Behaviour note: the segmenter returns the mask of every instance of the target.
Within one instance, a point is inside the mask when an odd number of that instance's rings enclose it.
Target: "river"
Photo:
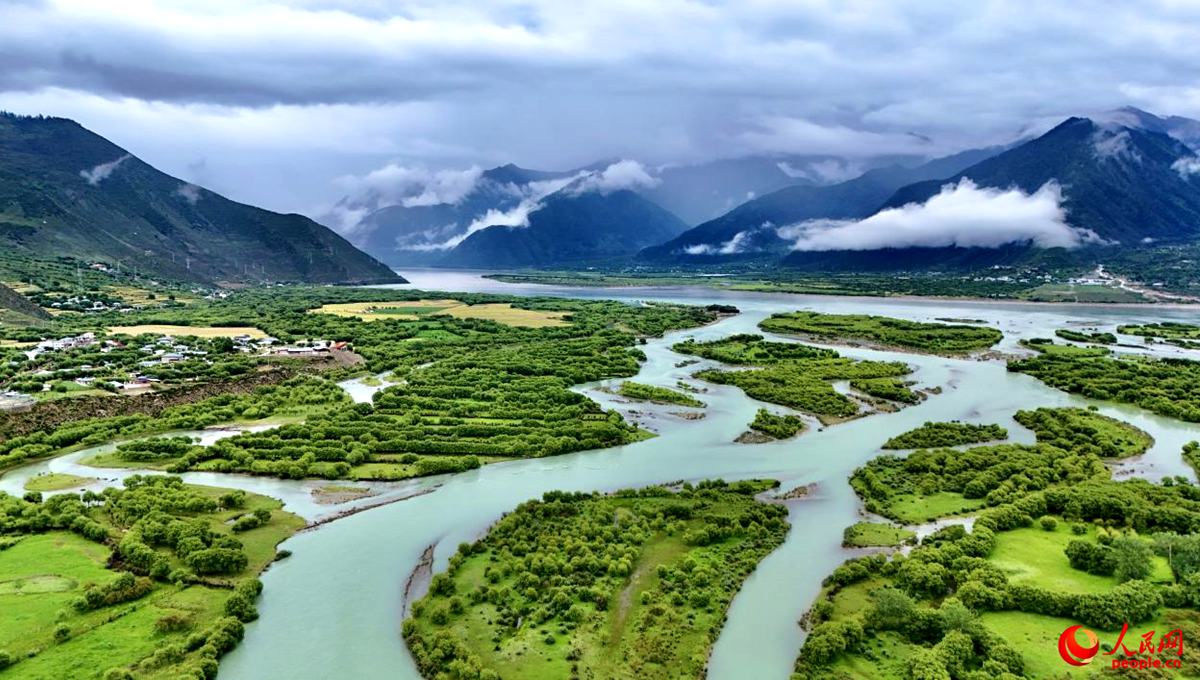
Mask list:
[[[804,634],[796,623],[819,591],[821,579],[850,554],[840,547],[843,528],[859,519],[861,507],[846,481],[851,471],[878,454],[884,440],[928,421],[954,420],[1005,425],[1015,441],[1032,441],[1032,434],[1011,420],[1013,411],[1041,406],[1088,405],[1093,402],[1056,391],[1027,376],[1007,372],[1003,361],[978,361],[840,347],[845,356],[908,362],[919,387],[942,387],[942,391],[916,406],[810,431],[793,440],[753,445],[733,444],[760,405],[735,387],[706,385],[707,418],[687,421],[668,414],[675,409],[622,403],[591,385],[578,388],[607,406],[639,412],[632,417],[658,431],[660,437],[622,447],[489,465],[475,471],[419,482],[429,493],[347,517],[291,538],[284,546],[294,554],[265,573],[259,620],[248,625],[245,641],[220,662],[223,680],[302,679],[415,680],[420,677],[399,636],[404,584],[428,545],[436,545],[434,570],[442,570],[459,543],[479,537],[502,513],[549,490],[612,490],[685,479],[766,477],[781,480],[783,490],[816,482],[813,497],[789,504],[791,527],[785,544],[765,559],[736,596],[712,656],[708,676],[712,680],[787,679]],[[998,350],[1019,352],[1018,339],[1051,336],[1056,328],[1098,326],[1111,331],[1117,323],[1166,320],[1197,320],[1193,309],[830,297],[737,292],[701,287],[581,288],[499,283],[471,272],[405,271],[406,289],[496,293],[735,305],[743,312],[706,327],[672,333],[643,346],[647,358],[636,380],[670,388],[705,364],[676,368],[682,358],[669,347],[684,338],[715,339],[734,333],[757,332],[757,323],[771,313],[801,309],[838,313],[871,313],[924,321],[945,318],[983,319],[1006,334]],[[1135,408],[1098,404],[1103,413],[1125,420],[1151,433],[1157,442],[1144,456],[1116,467],[1117,476],[1194,475],[1178,455],[1184,442],[1200,438],[1200,426],[1158,417]],[[204,483],[252,488],[301,506],[302,483],[211,474]],[[1175,348],[1157,347],[1139,351],[1178,354]]]

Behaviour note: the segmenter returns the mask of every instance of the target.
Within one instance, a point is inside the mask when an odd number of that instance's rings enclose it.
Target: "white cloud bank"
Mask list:
[[[123,163],[131,157],[131,154],[126,154],[117,159],[104,163],[99,164],[90,169],[80,171],[80,176],[84,178],[90,185],[95,186],[106,179]]]
[[[1177,172],[1182,177],[1186,179],[1193,175],[1200,176],[1200,156],[1192,156],[1178,159],[1172,164],[1171,168]]]
[[[578,180],[578,175],[564,178],[532,182],[518,189],[524,194],[518,205],[506,210],[490,209],[483,215],[475,218],[465,231],[441,242],[403,246],[405,250],[424,251],[443,251],[455,248],[473,234],[484,229],[497,226],[518,227],[529,227],[529,216],[541,208],[543,200],[550,195],[561,190],[573,181]]]
[[[749,244],[750,231],[740,231],[729,240],[718,245],[702,244],[696,244],[685,247],[684,252],[688,255],[731,255],[745,252]],[[770,227],[769,222],[763,226]]]
[[[884,210],[862,220],[812,220],[781,228],[777,232],[780,237],[793,242],[793,249],[803,251],[864,250],[917,247],[973,247],[992,248],[1015,242],[1029,242],[1043,248],[1057,247],[1072,248],[1088,243],[1103,243],[1091,230],[1074,228],[1067,224],[1061,187],[1053,180],[1030,195],[1017,188],[999,189],[977,186],[966,177],[957,184],[948,184],[922,205],[914,203]]]
[[[406,207],[428,206],[442,204],[457,204],[474,190],[483,172],[482,168],[475,166],[460,170],[452,169],[432,170],[422,166],[408,166],[390,163],[362,176],[345,176],[338,181],[349,193],[351,202],[372,203],[375,209],[398,205]]]
[[[624,189],[636,190],[655,186],[659,180],[653,177],[640,162],[629,160],[620,160],[599,171],[584,171],[565,177],[531,182],[521,186],[507,184],[506,188],[517,193],[521,198],[515,206],[507,209],[490,209],[484,214],[476,217],[463,232],[440,242],[402,245],[403,249],[417,251],[443,251],[455,248],[473,234],[487,228],[498,226],[515,227],[528,227],[531,214],[542,208],[544,199],[561,190],[575,196],[590,192],[605,194]]]
[[[581,173],[577,183],[573,184],[571,188],[572,193],[577,195],[591,191],[607,194],[618,190],[638,190],[652,188],[660,183],[659,179],[651,176],[643,164],[633,160],[621,160],[610,165],[602,171]]]

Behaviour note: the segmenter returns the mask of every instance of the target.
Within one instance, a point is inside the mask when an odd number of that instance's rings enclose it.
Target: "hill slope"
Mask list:
[[[528,227],[492,226],[473,233],[445,255],[440,264],[475,267],[481,266],[498,267],[553,266],[594,261],[633,254],[647,245],[674,238],[688,226],[672,214],[628,189],[609,192],[591,191],[578,192],[569,187],[544,198],[541,207],[528,214]]]
[[[29,301],[23,295],[0,283],[0,322],[5,322],[23,325],[47,320],[51,318],[50,314],[37,305]]]
[[[368,210],[367,214],[345,234],[358,247],[392,266],[437,264],[445,251],[431,247],[462,235],[471,224],[491,213],[503,213],[516,207],[532,192],[531,183],[566,179],[580,171],[550,172],[526,169],[510,164],[483,171],[469,192],[454,203],[377,205],[372,196],[343,199],[342,208],[346,210]]]
[[[868,216],[897,189],[914,181],[951,175],[998,152],[994,149],[968,151],[913,167],[891,166],[871,170],[852,180],[827,186],[791,186],[747,202],[718,218],[694,227],[673,240],[644,250],[638,258],[658,262],[701,262],[768,255],[780,256],[787,252],[789,243],[776,234],[775,228],[810,219],[854,219]]]
[[[71,255],[83,259],[116,263],[160,276],[201,281],[297,281],[329,283],[403,281],[387,267],[358,250],[330,230],[301,215],[276,213],[242,204],[164,174],[109,141],[66,119],[21,117],[0,115],[0,247],[37,256]]]
[[[1085,118],[1070,118],[1044,135],[977,164],[949,178],[917,183],[900,188],[886,202],[883,207],[896,207],[911,203],[923,203],[939,192],[942,186],[967,177],[980,186],[1002,188],[1017,187],[1030,194],[1052,180],[1062,186],[1068,224],[1093,231],[1101,238],[1128,246],[1190,242],[1200,238],[1200,162],[1189,148],[1171,136],[1149,129],[1115,125],[1102,125]]]

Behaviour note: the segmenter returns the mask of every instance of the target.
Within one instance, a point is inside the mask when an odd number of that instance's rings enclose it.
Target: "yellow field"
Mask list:
[[[417,320],[420,315],[438,313],[446,309],[462,305],[458,300],[445,300],[428,300],[381,302],[365,302],[328,304],[310,311],[310,313],[320,313],[342,316],[356,317],[368,321],[386,319]]]
[[[203,338],[234,337],[241,335],[247,335],[253,338],[261,338],[266,337],[266,333],[256,328],[250,327],[215,327],[164,325],[146,324],[148,325],[121,326],[111,327],[105,330],[110,334],[121,334],[132,335],[149,334],[179,336],[194,336]]]
[[[459,318],[469,318],[486,319],[513,326],[529,327],[565,326],[567,322],[561,318],[568,313],[564,312],[540,311],[514,308],[508,303],[492,303],[469,306],[463,305],[445,310],[446,313]]]
[[[154,291],[128,286],[112,286],[106,288],[107,291],[120,298],[128,304],[137,305],[151,304],[163,301],[168,299],[169,292]],[[196,300],[192,297],[176,294],[175,301],[182,303],[190,303]],[[156,295],[155,299],[148,298],[151,291]]]
[[[7,348],[30,347],[38,344],[35,342],[25,342],[10,340],[0,340],[0,347]]]
[[[491,320],[508,325],[523,327],[544,327],[566,325],[562,318],[567,313],[530,310],[514,308],[508,303],[467,305],[455,300],[434,300],[349,303],[329,304],[309,312],[356,317],[366,321],[385,319],[416,320],[424,316],[436,314],[445,314],[459,318],[471,318]]]
[[[29,294],[41,292],[41,288],[35,285],[25,282],[15,281],[0,281],[0,284],[2,284],[18,293],[25,294]]]

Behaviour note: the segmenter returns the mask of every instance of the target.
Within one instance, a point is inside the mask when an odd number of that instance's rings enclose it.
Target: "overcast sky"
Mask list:
[[[1131,104],[1159,113],[1200,117],[1200,3],[1185,0],[1153,2],[858,2],[622,0],[463,1],[455,2],[191,0],[187,1],[0,0],[0,109],[71,117],[167,172],[237,198],[272,208],[316,214],[344,193],[348,175],[362,176],[389,163],[434,168],[516,164],[557,170],[605,158],[627,157],[657,164],[770,152],[864,155],[894,152],[934,154],[1011,139],[1071,115]]]

